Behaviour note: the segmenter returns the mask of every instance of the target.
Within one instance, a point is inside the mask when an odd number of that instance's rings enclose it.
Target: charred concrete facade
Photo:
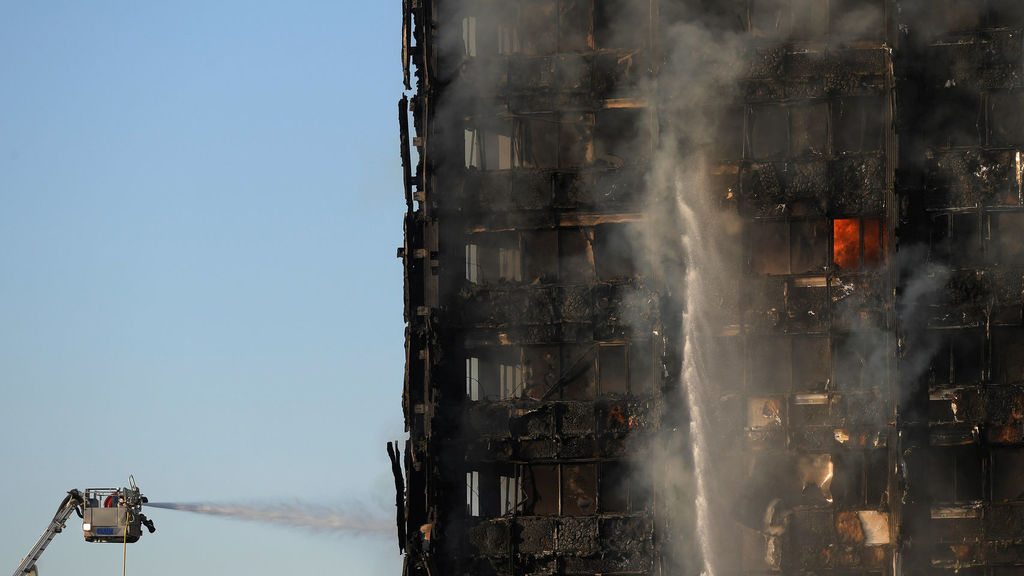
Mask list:
[[[827,574],[1007,576],[1024,572],[1024,3],[1016,0],[404,0],[403,59],[407,90],[399,106],[405,185],[406,376],[403,401],[409,440],[393,457],[399,499],[399,538],[408,574]]]

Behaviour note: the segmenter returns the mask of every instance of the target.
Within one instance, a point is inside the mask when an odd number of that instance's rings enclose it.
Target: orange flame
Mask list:
[[[614,406],[609,412],[609,420],[615,422],[619,424],[625,424],[626,420],[623,414],[622,410],[620,406]]]
[[[860,222],[856,219],[835,219],[834,224],[834,250],[833,259],[838,268],[849,270],[858,268],[860,261]]]

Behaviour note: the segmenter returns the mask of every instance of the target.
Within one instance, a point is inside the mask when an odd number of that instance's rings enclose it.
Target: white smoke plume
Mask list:
[[[253,505],[249,504],[189,503],[151,502],[144,505],[153,508],[160,508],[271,524],[279,526],[302,528],[321,533],[379,534],[390,535],[395,529],[394,523],[367,513],[347,513],[331,507],[297,503],[280,503]]]

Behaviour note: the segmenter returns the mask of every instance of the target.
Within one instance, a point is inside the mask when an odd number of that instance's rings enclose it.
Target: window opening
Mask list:
[[[602,394],[628,394],[626,346],[619,345],[617,346],[600,346],[599,351],[599,357],[598,361],[600,390]]]
[[[498,24],[498,52],[501,56],[520,52],[520,47],[518,27],[517,22],[504,22]]]
[[[524,489],[526,505],[525,509],[528,514],[541,515],[557,515],[559,511],[559,470],[557,465],[529,465],[524,468]]]
[[[475,129],[464,129],[465,168],[480,168],[481,161],[481,153],[477,130]]]
[[[628,360],[628,366],[630,390],[633,395],[642,395],[650,393],[653,387],[654,373],[653,347],[650,341],[634,341],[629,345]]]
[[[833,261],[837,267],[843,270],[855,270],[862,267],[877,267],[882,261],[885,238],[879,219],[836,219],[833,223]]]
[[[519,282],[521,279],[521,251],[519,247],[499,247],[499,276],[502,280]]]
[[[480,517],[479,480],[479,471],[471,471],[466,473],[466,511],[469,516],[476,517]]]
[[[1016,266],[1024,265],[1024,213],[995,213],[990,215],[990,223],[989,232],[991,243],[990,251],[993,258],[1001,264]]]
[[[565,515],[589,515],[596,513],[597,495],[597,479],[596,468],[594,464],[565,464],[561,466],[562,494],[561,513]]]
[[[521,504],[525,501],[526,495],[523,490],[522,479],[520,476],[507,476],[503,475],[499,477],[500,503],[500,511],[501,515],[505,515],[517,512]]]
[[[466,393],[468,398],[472,401],[480,401],[479,358],[474,357],[466,358]]]
[[[524,388],[523,372],[520,364],[501,364],[499,368],[500,372],[500,399],[506,399],[517,398],[522,397]]]
[[[836,153],[849,153],[870,152],[880,150],[883,145],[884,112],[884,101],[879,97],[854,97],[842,98],[832,103],[833,148]]]
[[[999,449],[993,452],[992,461],[992,497],[994,501],[1019,501],[1024,499],[1024,453],[1018,450]]]
[[[475,16],[464,17],[462,22],[463,28],[463,33],[464,55],[471,57],[477,57],[477,20]]]
[[[978,446],[958,446],[947,448],[935,448],[930,452],[929,473],[930,480],[927,487],[934,502],[962,502],[976,500],[982,498],[982,465]]]
[[[827,222],[819,220],[812,221],[766,221],[757,223],[752,227],[751,236],[752,271],[757,274],[791,274],[820,273],[826,264],[828,252],[828,243]]]
[[[479,282],[480,271],[479,252],[479,246],[476,244],[467,244],[465,247],[466,280],[475,283]]]

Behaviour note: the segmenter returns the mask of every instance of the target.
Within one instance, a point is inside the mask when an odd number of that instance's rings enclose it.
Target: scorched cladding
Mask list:
[[[406,0],[403,6],[403,64],[407,91],[399,106],[406,207],[404,247],[407,366],[403,402],[409,440],[392,452],[398,498],[399,541],[408,575],[511,575],[954,574],[1005,576],[1024,572],[1024,184],[1024,3],[1014,0]]]

